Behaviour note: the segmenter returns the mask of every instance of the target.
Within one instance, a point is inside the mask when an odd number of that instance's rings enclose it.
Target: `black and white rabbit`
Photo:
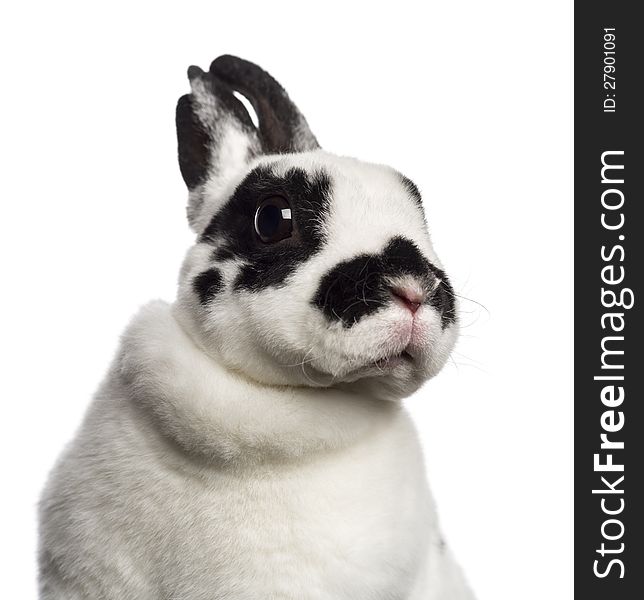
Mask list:
[[[216,600],[301,599],[461,600],[473,598],[441,537],[415,430],[400,401],[442,368],[455,342],[457,331],[454,293],[430,242],[419,191],[412,182],[394,169],[321,151],[303,116],[272,76],[250,62],[221,55],[206,72],[190,67],[191,93],[179,99],[176,116],[180,169],[189,190],[188,221],[198,237],[183,263],[175,304],[156,301],[142,308],[124,333],[118,353],[76,436],[53,471],[40,504],[40,583],[42,600],[119,599]],[[257,111],[257,128],[234,92],[244,95]]]

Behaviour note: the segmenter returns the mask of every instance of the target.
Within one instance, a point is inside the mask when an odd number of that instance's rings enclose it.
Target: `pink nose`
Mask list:
[[[425,297],[415,289],[407,287],[397,287],[392,289],[392,293],[398,301],[399,301],[414,314],[415,314],[420,307]]]

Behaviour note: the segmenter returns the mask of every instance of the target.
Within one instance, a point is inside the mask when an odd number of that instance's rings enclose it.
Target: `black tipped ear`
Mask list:
[[[189,190],[188,220],[195,231],[201,231],[207,224],[218,204],[224,200],[227,188],[247,166],[249,161],[260,154],[298,152],[315,149],[319,147],[305,119],[280,85],[270,75],[254,64],[232,56],[221,56],[213,62],[208,73],[193,65],[187,70],[192,93],[179,98],[176,111],[179,162],[182,176]],[[242,102],[234,95],[237,91],[249,100],[257,113],[259,122],[256,129]]]
[[[176,124],[178,140],[178,157],[181,174],[188,188],[193,189],[204,181],[208,170],[210,153],[210,138],[206,128],[198,119],[191,95],[184,95],[179,99],[176,110]]]
[[[178,142],[178,151],[181,173],[189,189],[194,188],[205,181],[210,169],[217,170],[218,163],[226,152],[231,152],[243,162],[261,151],[257,133],[247,112],[243,105],[234,95],[229,85],[196,66],[192,66],[187,70],[192,92],[179,98],[176,110],[176,123]]]
[[[198,66],[194,65],[190,65],[188,69],[187,74],[189,81],[205,76],[205,72]]]
[[[270,153],[296,152],[317,149],[319,145],[306,120],[281,86],[272,76],[255,64],[230,55],[223,55],[214,60],[210,67],[210,74],[215,78],[227,84],[233,89],[244,95],[251,103],[258,116],[260,137],[265,152]]]
[[[188,218],[194,229],[200,230],[211,206],[204,204],[203,184],[208,183],[212,190],[221,189],[244,168],[252,158],[263,152],[258,134],[243,104],[234,96],[232,88],[225,82],[193,65],[187,70],[192,92],[179,98],[176,110],[176,121],[179,163],[182,176],[189,189]],[[211,197],[210,201],[215,202],[217,198]]]

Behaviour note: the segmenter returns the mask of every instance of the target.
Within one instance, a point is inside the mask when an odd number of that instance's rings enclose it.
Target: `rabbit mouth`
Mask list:
[[[341,376],[332,376],[335,382],[352,383],[366,378],[375,377],[380,377],[391,374],[397,371],[402,370],[408,371],[417,369],[417,360],[406,350],[366,362]]]
[[[414,364],[415,360],[408,350],[404,350],[401,352],[375,360],[373,364],[380,369],[390,369],[405,364]]]

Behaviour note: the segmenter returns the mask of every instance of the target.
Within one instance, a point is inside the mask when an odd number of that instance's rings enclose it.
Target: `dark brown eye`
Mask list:
[[[285,198],[281,196],[272,196],[262,201],[258,206],[255,214],[254,223],[255,231],[263,243],[273,243],[291,236],[292,232],[292,216],[290,206]]]

